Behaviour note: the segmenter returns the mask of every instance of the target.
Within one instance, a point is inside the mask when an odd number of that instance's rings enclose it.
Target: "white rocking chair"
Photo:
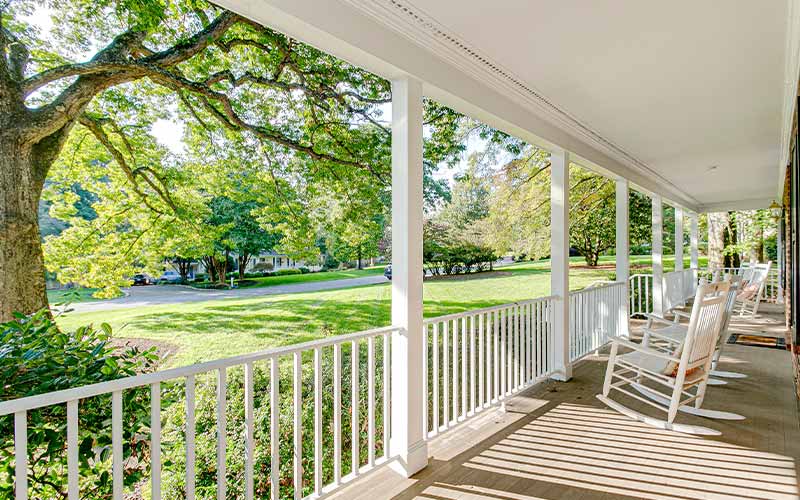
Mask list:
[[[770,261],[765,264],[755,264],[743,269],[743,282],[737,295],[737,302],[740,304],[739,315],[753,317],[757,314],[761,300],[764,294],[766,283],[772,263]]]
[[[704,399],[715,348],[717,344],[730,284],[725,282],[700,285],[696,293],[688,328],[682,342],[670,353],[617,337],[612,342],[602,394],[598,394],[597,398],[611,408],[631,418],[658,428],[692,434],[719,435],[718,431],[700,426],[674,423],[678,410],[694,414],[700,408]],[[665,420],[647,416],[623,405],[609,397],[612,389],[668,413]],[[660,392],[657,388],[643,385],[646,380],[664,388]],[[619,346],[630,348],[632,352],[619,354]],[[634,391],[627,390],[625,386],[630,386]]]
[[[682,318],[689,320],[691,315],[683,311],[672,310],[674,320],[670,321],[653,314],[647,315],[648,321],[644,329],[643,345],[658,347],[654,344],[653,340],[666,345],[670,352],[678,345],[684,341],[689,325],[679,323]],[[730,285],[723,314],[722,324],[713,357],[710,376],[722,378],[746,378],[747,375],[735,372],[721,371],[717,369],[722,352],[730,336],[729,325],[734,312],[736,300],[742,281],[743,275],[729,275],[724,278]],[[710,378],[707,385],[725,385],[726,381]],[[654,329],[654,323],[666,326]]]

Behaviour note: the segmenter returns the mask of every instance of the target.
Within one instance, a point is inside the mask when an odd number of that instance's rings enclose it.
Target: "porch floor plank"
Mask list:
[[[361,500],[398,499],[460,500],[613,499],[799,499],[800,429],[789,352],[776,349],[728,345],[719,368],[748,374],[748,379],[731,379],[726,386],[709,387],[705,407],[738,413],[748,417],[742,421],[714,421],[681,413],[677,421],[721,430],[721,437],[699,437],[651,428],[608,409],[594,397],[600,390],[607,358],[601,356],[586,358],[574,368],[574,378],[567,383],[545,382],[510,399],[504,412],[494,409],[431,441],[429,467],[407,480],[385,467],[339,491],[333,498]],[[781,336],[782,311],[767,307],[756,320],[736,320],[732,326],[736,331]],[[638,411],[655,415],[645,404],[624,400]]]

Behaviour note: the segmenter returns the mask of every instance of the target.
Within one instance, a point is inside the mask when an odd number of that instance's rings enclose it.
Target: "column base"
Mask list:
[[[556,369],[553,374],[551,374],[550,378],[557,381],[564,382],[571,380],[572,376],[572,366],[567,366],[569,367]]]
[[[406,478],[409,478],[426,467],[428,463],[428,446],[426,441],[421,441],[412,445],[407,452],[399,454],[394,460],[390,462],[390,467],[396,472]]]

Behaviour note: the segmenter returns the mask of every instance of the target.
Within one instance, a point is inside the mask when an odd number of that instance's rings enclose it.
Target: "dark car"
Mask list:
[[[143,274],[136,274],[132,277],[133,285],[134,286],[141,286],[148,285],[152,284],[152,281],[147,275]]]
[[[385,267],[384,274],[385,277],[390,280],[392,279],[392,265],[390,264]],[[425,277],[426,273],[426,272],[423,268],[423,278]]]

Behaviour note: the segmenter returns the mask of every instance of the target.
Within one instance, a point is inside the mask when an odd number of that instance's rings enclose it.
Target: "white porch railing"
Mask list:
[[[598,349],[607,343],[613,336],[627,335],[628,330],[627,305],[627,287],[625,282],[612,282],[597,285],[578,291],[570,292],[569,299],[569,333],[570,361],[575,361]]]
[[[695,270],[691,269],[682,270],[665,273],[663,277],[664,309],[666,311],[684,304],[693,296],[697,286],[697,274]]]
[[[635,274],[630,276],[629,281],[629,313],[631,317],[643,317],[653,311],[652,302],[653,274]]]
[[[376,372],[386,382],[390,373],[390,337],[394,329],[386,327],[219,360],[13,400],[0,403],[0,417],[14,414],[16,500],[28,499],[28,412],[65,404],[68,499],[76,500],[82,497],[79,487],[79,405],[88,398],[111,395],[111,462],[114,499],[123,499],[123,438],[124,432],[123,398],[126,391],[148,389],[151,395],[150,478],[152,499],[162,498],[161,399],[162,384],[180,381],[185,387],[185,498],[195,499],[196,463],[195,383],[197,377],[208,374],[216,377],[217,458],[217,498],[226,498],[226,436],[235,430],[227,429],[226,402],[228,377],[233,369],[244,368],[244,428],[235,431],[244,433],[244,489],[246,498],[253,498],[255,452],[254,429],[254,378],[257,364],[269,371],[269,427],[271,500],[279,499],[280,444],[279,424],[293,427],[293,465],[294,499],[300,499],[309,474],[313,479],[313,492],[308,497],[317,497],[390,459],[387,446],[376,447],[376,413],[380,412],[383,419],[381,443],[389,442],[389,383],[376,384]],[[350,354],[352,389],[351,450],[342,450],[342,407],[342,351]],[[332,390],[332,408],[325,408],[325,415],[332,415],[332,441],[333,481],[323,485],[323,433],[327,447],[331,432],[327,425],[323,428],[323,403],[323,391]],[[310,368],[313,375],[313,429],[303,429],[303,370]],[[280,422],[279,405],[281,393],[290,390],[293,401],[293,422]],[[359,415],[362,378],[368,386],[366,426],[367,432],[366,446],[360,442],[364,417]],[[307,472],[303,465],[304,439],[313,439],[313,470]],[[332,377],[328,372],[323,389],[323,358],[332,360]],[[291,384],[280,383],[281,361],[285,361],[284,373],[291,373]],[[343,456],[350,457],[350,472],[345,476],[342,466]],[[366,344],[367,354],[366,371],[362,367],[362,348]],[[380,343],[382,363],[376,362],[376,342]],[[376,388],[382,391],[380,409],[376,404]],[[367,450],[366,460],[362,459],[365,446]]]
[[[425,385],[428,395],[424,418],[426,437],[430,438],[455,426],[483,410],[504,401],[509,396],[549,376],[553,366],[553,302],[558,299],[551,296],[433,318],[424,320],[425,356]]]
[[[394,458],[387,446],[391,431],[390,412],[391,335],[397,328],[386,327],[235,357],[4,402],[0,402],[0,417],[14,415],[16,499],[28,499],[28,413],[44,408],[65,407],[64,425],[66,429],[67,489],[69,500],[82,498],[78,433],[81,425],[79,408],[87,398],[108,397],[111,417],[110,469],[114,500],[125,497],[124,436],[130,434],[122,401],[136,390],[149,395],[151,426],[147,438],[150,449],[149,483],[153,500],[162,498],[162,391],[181,394],[175,409],[185,414],[184,447],[185,467],[177,471],[173,463],[168,473],[185,475],[184,498],[194,499],[199,460],[196,436],[197,387],[215,386],[216,396],[210,400],[216,420],[216,497],[225,498],[230,494],[226,466],[230,451],[226,436],[243,435],[243,484],[234,489],[253,499],[254,485],[265,484],[256,454],[257,429],[268,428],[269,498],[276,500],[287,495],[280,485],[293,484],[293,499],[317,498]],[[446,431],[553,374],[555,365],[554,296],[550,296],[424,320],[423,382],[427,392],[422,414],[426,439]],[[569,356],[571,363],[604,345],[613,336],[627,334],[627,285],[612,281],[569,294]],[[244,420],[230,419],[226,410],[233,382],[243,388],[244,412]],[[254,406],[262,393],[269,408],[267,422],[254,423]],[[281,457],[293,456],[290,477],[280,475]],[[348,392],[350,401],[342,402],[343,392]],[[281,411],[282,400],[291,411]]]

